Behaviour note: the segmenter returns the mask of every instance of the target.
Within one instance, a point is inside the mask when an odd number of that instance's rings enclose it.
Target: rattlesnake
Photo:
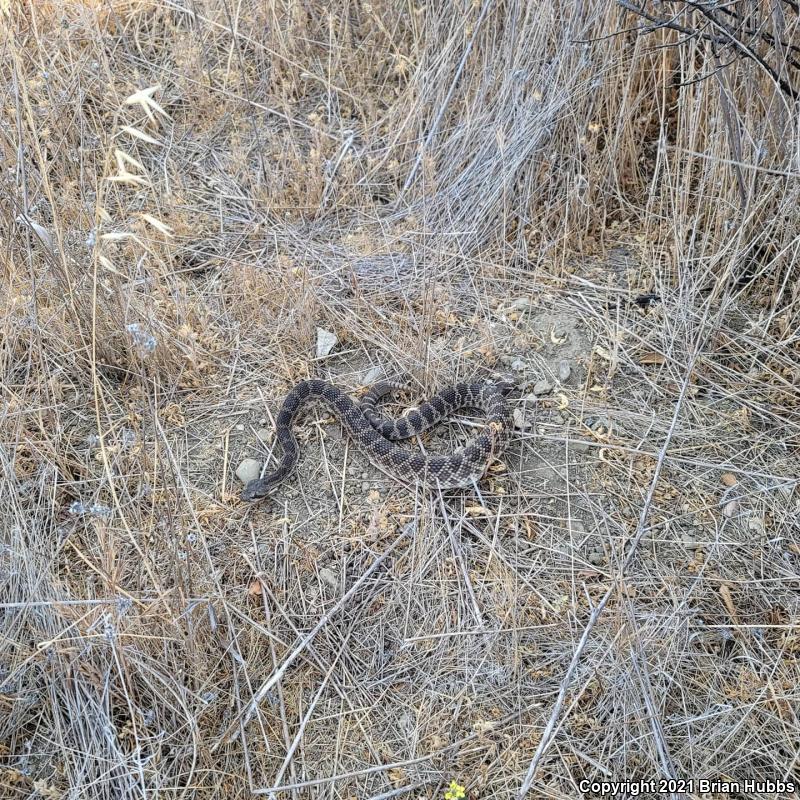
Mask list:
[[[321,400],[337,415],[344,429],[371,461],[392,475],[414,482],[419,481],[443,488],[468,487],[483,475],[489,463],[503,451],[511,428],[511,418],[505,396],[512,388],[511,381],[459,383],[440,392],[404,417],[394,420],[384,418],[376,410],[376,404],[384,395],[404,384],[394,381],[383,381],[377,384],[357,403],[337,387],[324,380],[302,380],[287,395],[276,420],[276,437],[283,450],[283,455],[277,468],[263,477],[249,481],[241,493],[242,500],[256,500],[268,495],[293,472],[299,457],[299,448],[291,426],[301,407],[311,399]],[[395,440],[408,438],[431,427],[464,406],[481,409],[487,417],[487,424],[484,430],[466,446],[449,455],[425,455],[411,452],[395,444]]]

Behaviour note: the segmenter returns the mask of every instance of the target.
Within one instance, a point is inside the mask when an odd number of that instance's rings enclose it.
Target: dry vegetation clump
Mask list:
[[[800,373],[800,14],[793,0],[759,3],[383,2],[43,2],[0,0],[0,761],[0,796],[58,798],[211,797],[333,798],[578,796],[581,779],[701,778],[798,780]],[[313,409],[303,421],[301,473],[265,504],[243,506],[235,468],[246,457],[266,458],[276,404],[295,381],[313,374],[357,393],[378,371],[413,374],[415,398],[464,377],[511,370],[517,377],[515,436],[504,463],[494,465],[477,492],[437,492],[398,485],[350,449],[333,420]],[[423,440],[434,451],[462,445],[481,421],[465,415]],[[318,328],[335,333],[339,345],[324,358],[314,350]]]

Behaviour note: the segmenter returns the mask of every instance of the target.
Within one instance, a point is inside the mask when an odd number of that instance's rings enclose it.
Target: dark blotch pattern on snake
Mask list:
[[[377,412],[376,406],[381,397],[400,386],[397,382],[384,381],[371,388],[359,404],[335,386],[325,381],[312,379],[299,382],[287,395],[276,420],[276,437],[284,453],[277,468],[263,477],[248,482],[241,493],[242,499],[249,501],[264,498],[292,474],[299,460],[299,447],[292,429],[293,421],[304,404],[311,400],[320,400],[337,416],[346,432],[373,463],[387,471],[389,475],[415,482],[419,481],[443,488],[466,487],[481,478],[490,462],[502,453],[512,426],[510,413],[505,396],[513,386],[510,382],[459,383],[440,392],[409,414],[396,420],[385,418]],[[466,446],[449,455],[413,453],[397,445],[395,441],[413,436],[433,426],[454,412],[465,407],[479,408],[486,415],[487,424],[481,433]]]

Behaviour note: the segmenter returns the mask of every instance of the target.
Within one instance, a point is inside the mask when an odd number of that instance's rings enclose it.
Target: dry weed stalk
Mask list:
[[[468,797],[571,796],[583,777],[727,776],[790,778],[798,774],[798,475],[800,118],[797,3],[601,2],[316,3],[134,2],[63,4],[0,0],[0,530],[0,773],[5,794],[54,797],[243,796],[441,797],[463,784]],[[412,493],[370,473],[323,418],[310,416],[301,479],[270,508],[241,509],[232,474],[289,384],[314,372],[357,390],[372,367],[416,374],[420,390],[514,362],[533,384],[562,349],[570,354],[574,380],[537,400],[533,422],[521,424],[506,470],[496,469],[474,495]],[[316,327],[336,331],[341,345],[332,359],[312,358]],[[432,443],[455,447],[476,423],[465,418],[461,430]]]

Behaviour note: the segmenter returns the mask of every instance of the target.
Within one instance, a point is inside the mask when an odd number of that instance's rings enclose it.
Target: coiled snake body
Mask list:
[[[397,420],[386,419],[375,410],[380,397],[403,385],[392,381],[384,381],[372,387],[359,404],[329,382],[311,379],[300,382],[287,395],[276,420],[276,437],[283,450],[283,455],[277,468],[263,477],[248,482],[241,493],[242,500],[252,501],[267,496],[293,472],[299,458],[299,447],[291,425],[303,405],[311,399],[321,400],[336,414],[345,430],[370,460],[393,476],[446,488],[470,486],[482,476],[491,460],[503,452],[511,427],[511,418],[505,396],[513,386],[508,380],[495,383],[459,383],[440,392],[418,408]],[[465,407],[479,408],[486,414],[487,422],[485,429],[466,446],[449,455],[425,455],[408,451],[393,442],[408,438],[433,426],[455,411]]]

